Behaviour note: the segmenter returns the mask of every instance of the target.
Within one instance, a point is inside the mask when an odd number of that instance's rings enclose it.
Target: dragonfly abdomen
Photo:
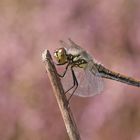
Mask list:
[[[131,85],[135,86],[140,87],[140,81],[135,79],[131,77],[126,76],[122,74],[112,71],[106,68],[100,64],[98,64],[96,63],[95,65],[97,68],[102,78],[105,78],[114,80],[125,83]]]

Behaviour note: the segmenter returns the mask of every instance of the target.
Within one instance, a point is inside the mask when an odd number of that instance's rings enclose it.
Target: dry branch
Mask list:
[[[50,54],[48,50],[45,50],[42,54],[42,59],[45,64],[45,67],[47,71],[49,79],[50,79],[51,84],[53,88],[54,94],[56,98],[58,104],[62,115],[62,117],[64,121],[68,135],[70,139],[71,140],[80,140],[80,136],[78,130],[74,121],[72,113],[70,109],[70,106],[69,105],[67,106],[68,103],[66,97],[64,93],[64,90],[61,83],[60,79],[57,75],[57,72],[52,59]]]

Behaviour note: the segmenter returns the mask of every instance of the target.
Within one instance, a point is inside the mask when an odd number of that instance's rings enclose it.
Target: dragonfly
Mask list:
[[[66,93],[72,90],[73,89],[69,98],[69,101],[73,94],[79,96],[84,97],[88,97],[96,95],[102,92],[104,88],[104,81],[103,79],[105,78],[117,81],[130,85],[140,87],[140,81],[137,80],[131,77],[126,76],[122,74],[115,72],[107,68],[103,65],[99,63],[85,50],[78,45],[73,41],[71,39],[67,39],[69,40],[69,44],[61,40],[60,41],[62,47],[54,51],[54,57],[57,62],[57,65],[60,66],[64,65],[65,67],[65,69],[63,73],[58,75],[63,78],[62,79],[67,75],[67,76],[68,78],[67,80],[63,82],[65,88],[67,88],[68,89],[64,92]],[[71,72],[71,76],[69,75],[66,74],[69,72],[67,71]],[[70,85],[70,81],[72,81],[71,86]],[[72,80],[70,79],[71,77],[72,79]]]

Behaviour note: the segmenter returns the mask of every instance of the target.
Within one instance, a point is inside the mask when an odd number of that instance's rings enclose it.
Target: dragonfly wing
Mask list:
[[[76,55],[84,51],[80,46],[75,43],[70,39],[69,38],[69,43],[67,43],[62,40],[60,40],[60,44],[65,48],[66,48],[68,53],[71,54]]]
[[[96,72],[97,75],[95,76],[92,71],[88,68],[86,68],[83,72],[83,73],[81,76],[79,72],[79,74],[77,80],[78,78],[79,85],[75,93],[75,95],[81,96],[84,97],[88,97],[93,96],[97,94],[101,93],[101,92],[103,89],[103,80],[97,71]]]
[[[93,73],[93,69],[85,68],[87,69],[78,68],[74,68],[74,70],[78,83],[78,87],[75,92],[74,95],[80,96],[83,97],[88,97],[93,96],[100,93],[103,89],[103,80],[100,76],[97,70],[96,73],[96,77]],[[62,77],[62,81],[65,91],[67,91],[73,84],[73,78],[70,70],[70,68],[63,79]],[[69,93],[70,93],[74,90],[72,89]],[[95,73],[95,70],[94,71]]]

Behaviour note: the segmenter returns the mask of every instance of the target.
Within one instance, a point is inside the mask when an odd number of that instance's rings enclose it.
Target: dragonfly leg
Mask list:
[[[68,98],[68,103],[73,95],[74,93],[75,92],[78,86],[78,82],[73,69],[73,66],[71,67],[72,77],[73,77],[73,84],[71,88],[68,89],[67,91],[65,92],[65,95],[68,92],[72,89],[74,88],[73,92],[71,93],[70,97]],[[75,88],[74,87],[75,87]]]
[[[64,77],[67,71],[70,64],[68,63],[66,67],[64,72],[62,73],[64,74],[61,74],[57,73],[58,76],[62,78],[63,77]],[[62,64],[57,64],[59,66]]]

